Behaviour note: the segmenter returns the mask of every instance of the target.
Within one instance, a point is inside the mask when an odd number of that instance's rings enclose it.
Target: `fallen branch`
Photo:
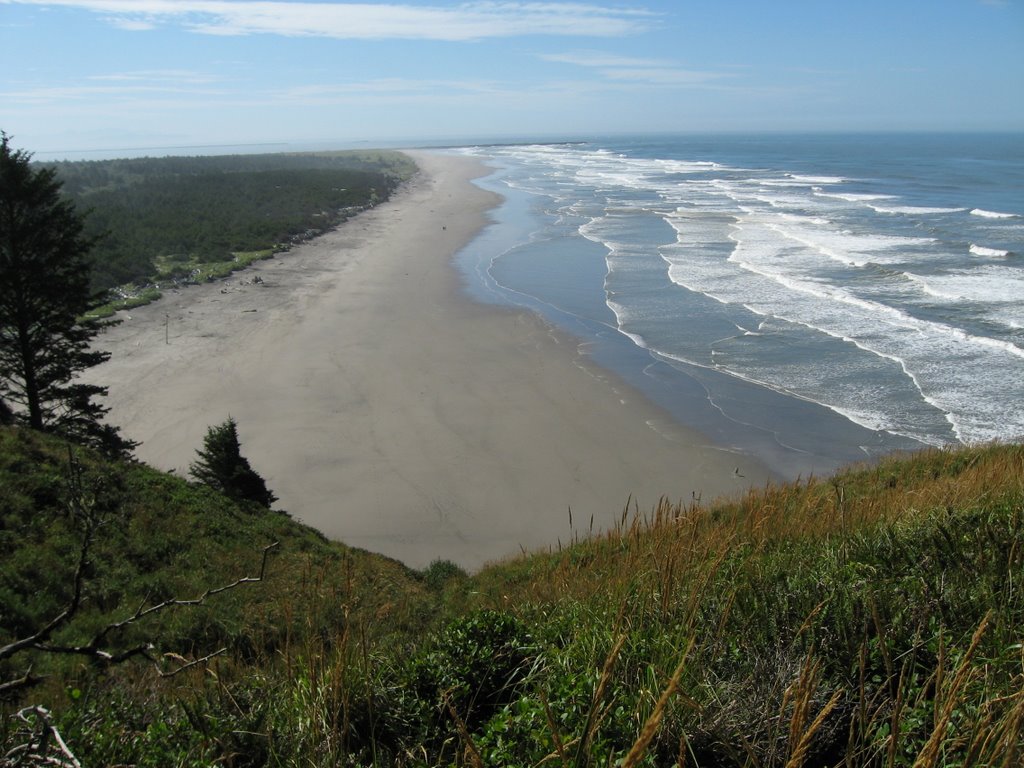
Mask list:
[[[83,768],[81,763],[66,744],[57,728],[53,724],[49,709],[36,705],[21,709],[13,716],[25,725],[28,731],[27,740],[8,751],[0,761],[0,766],[55,766],[59,768]]]

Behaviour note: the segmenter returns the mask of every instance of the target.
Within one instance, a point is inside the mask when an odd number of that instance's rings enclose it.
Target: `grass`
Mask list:
[[[232,255],[232,259],[226,261],[212,262],[203,262],[193,258],[183,265],[179,263],[175,265],[178,271],[187,270],[188,279],[194,282],[208,282],[224,278],[249,266],[256,261],[273,258],[279,251],[272,248],[258,251],[246,252],[237,252]],[[161,276],[166,278],[166,273],[161,269]]]
[[[768,487],[725,502],[625,510],[619,527],[551,553],[519,556],[470,576],[443,560],[417,574],[395,562],[329,542],[280,513],[254,514],[180,480],[137,465],[89,465],[110,483],[121,518],[97,565],[88,620],[99,621],[152,594],[179,592],[198,571],[211,583],[225,583],[251,568],[262,541],[281,540],[266,582],[145,629],[163,648],[192,658],[230,640],[231,652],[167,680],[136,663],[100,670],[39,658],[53,677],[29,696],[52,710],[68,742],[85,764],[182,765],[627,766],[1016,766],[1024,753],[1024,446],[979,446],[894,457],[829,478]],[[4,493],[4,555],[0,584],[5,634],[16,615],[25,627],[56,609],[74,538],[60,514],[61,447],[14,429],[0,431],[0,488]],[[23,702],[8,702],[1,733],[6,748],[25,735],[8,716]]]
[[[107,302],[94,308],[86,313],[86,317],[92,319],[106,319],[115,315],[118,311],[127,310],[146,305],[158,300],[163,296],[158,285],[150,285],[140,289],[133,286],[122,286],[116,293],[122,297]]]
[[[158,272],[154,283],[141,287],[132,285],[122,286],[110,293],[119,297],[93,308],[86,316],[95,319],[105,319],[113,316],[119,311],[128,310],[154,302],[162,297],[161,285],[183,279],[193,283],[209,282],[225,278],[245,268],[258,261],[274,258],[283,249],[266,249],[255,251],[234,253],[231,260],[212,262],[207,262],[193,256],[184,261],[166,258],[157,261]]]

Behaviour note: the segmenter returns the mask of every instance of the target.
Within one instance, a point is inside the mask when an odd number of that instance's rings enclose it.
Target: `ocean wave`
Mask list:
[[[1018,214],[1012,213],[995,212],[977,208],[971,210],[969,214],[981,217],[995,219],[1000,219],[1019,218]]]
[[[825,213],[832,211],[835,205],[823,199],[817,199],[806,194],[806,189],[795,185],[766,184],[756,179],[748,179],[740,181],[725,178],[702,181],[701,186],[690,188],[696,193],[710,194],[728,200],[742,210],[753,212],[745,206],[754,204],[757,208],[766,205],[775,210],[811,211]]]
[[[1024,296],[1024,270],[998,265],[984,265],[976,268],[955,270],[943,274],[929,275],[922,275],[911,272],[905,273],[908,278],[930,296],[938,298],[974,302],[985,305],[992,304],[1019,304],[1021,296]]]
[[[833,412],[864,428],[902,436],[926,445],[941,447],[951,442],[929,433],[901,429],[900,425],[884,410],[871,407],[870,403],[864,403],[863,407],[839,404],[833,399],[806,391],[768,375],[766,370],[742,369],[714,363],[705,364],[671,352],[651,349],[655,354],[666,360],[713,370],[768,389],[783,395],[816,404]],[[924,398],[926,402],[941,414],[942,410]]]
[[[902,263],[911,259],[911,251],[917,247],[933,245],[936,241],[931,238],[912,237],[884,234],[857,234],[847,231],[839,231],[818,225],[818,219],[788,216],[765,219],[751,216],[739,221],[734,239],[738,244],[746,235],[745,227],[754,231],[766,229],[778,235],[783,240],[774,247],[769,244],[764,252],[765,258],[777,262],[781,255],[795,263],[804,262],[815,254],[821,254],[832,260],[851,266],[863,267],[870,263],[891,264]],[[797,243],[812,252],[787,250],[786,241]],[[763,231],[756,236],[764,242],[765,237]]]
[[[847,202],[856,203],[892,199],[896,199],[896,196],[883,194],[857,193],[838,193],[828,192],[815,188],[813,191],[816,196],[827,198],[841,200]]]
[[[724,304],[738,305],[758,314],[802,326],[852,344],[861,350],[896,363],[924,401],[941,412],[958,440],[970,442],[1024,433],[1024,420],[1005,422],[1005,385],[1020,373],[1024,350],[1008,341],[976,335],[957,327],[916,317],[903,309],[860,297],[839,286],[826,284],[795,271],[788,257],[783,263],[773,256],[779,254],[777,236],[766,227],[747,233],[727,262],[701,256],[701,248],[691,248],[683,241],[674,249],[663,249],[663,256],[670,265],[670,280]],[[814,387],[803,392],[814,400],[827,399],[831,408],[855,413],[865,405],[853,391],[842,397],[825,397]],[[900,420],[900,426],[888,429],[920,439],[932,434],[926,427],[916,428],[911,421]],[[980,382],[975,375],[979,359],[983,359],[991,374]],[[773,384],[790,389],[781,377]]]
[[[806,188],[809,183],[797,181],[792,179],[769,179],[751,178],[745,180],[745,183],[754,184],[766,187],[781,188]]]
[[[764,277],[787,290],[791,299],[795,294],[824,303],[812,307],[815,311],[802,318],[790,314],[785,308],[786,298],[773,297],[772,304],[784,314],[772,312],[758,314],[772,314],[855,342],[861,329],[875,328],[877,319],[886,319],[894,330],[904,331],[909,330],[935,338],[953,339],[957,342],[985,348],[1018,358],[1024,358],[1024,350],[1011,342],[970,333],[960,328],[940,322],[918,318],[903,309],[857,296],[845,288],[782,272],[774,265],[759,260],[751,261],[747,252],[739,252],[743,243],[738,243],[733,260],[744,269]],[[859,320],[866,321],[856,332],[849,328],[840,330],[841,319],[832,312],[837,305],[856,308]],[[1011,289],[1010,301],[1017,300],[1020,294],[1019,289]],[[811,314],[818,315],[824,322],[807,320]],[[1005,286],[1010,277],[1006,275],[1000,278]],[[825,306],[831,306],[832,310],[820,313]],[[869,346],[864,346],[873,351],[879,351]]]
[[[938,215],[956,213],[967,211],[967,208],[949,208],[914,206],[883,206],[869,205],[869,207],[879,213],[885,214],[902,215]]]
[[[1010,252],[1006,250],[997,249],[971,244],[969,250],[970,253],[976,256],[988,258],[1007,258],[1010,254]]]
[[[713,170],[726,170],[727,167],[717,162],[705,161],[689,161],[662,159],[655,159],[650,162],[663,173],[678,174],[689,174],[704,173]]]
[[[847,178],[834,176],[793,174],[787,173],[785,177],[804,184],[840,184],[848,181]]]
[[[522,147],[506,151],[523,189],[567,203],[558,222],[608,249],[605,297],[621,333],[659,355],[717,369],[819,403],[859,423],[918,438],[978,440],[1024,436],[1024,413],[1007,413],[1007,393],[1024,372],[1024,351],[1007,341],[1021,322],[1021,274],[980,270],[1017,268],[1007,257],[1024,251],[1016,247],[1024,215],[948,205],[954,202],[912,185],[881,185],[868,178],[792,173],[733,157],[720,164],[701,160],[638,157],[566,147]],[[748,311],[786,326],[781,334],[739,331],[745,347],[723,345],[717,364],[705,356],[712,352],[686,323],[686,301],[708,306],[690,292],[736,308],[736,312],[715,309],[715,316],[749,318]],[[828,349],[839,362],[830,370],[818,356],[796,357],[806,350]],[[673,227],[678,241],[658,247],[664,235],[654,224],[659,218]],[[647,291],[667,278],[688,291]],[[821,339],[819,333],[847,342],[870,355]],[[797,346],[773,358],[781,337]],[[651,267],[650,259],[656,251],[669,266]],[[1013,211],[1017,206],[992,201],[991,208]],[[901,194],[868,194],[871,189]]]

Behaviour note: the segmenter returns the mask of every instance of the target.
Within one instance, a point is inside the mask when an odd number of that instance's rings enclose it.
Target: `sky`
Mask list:
[[[1024,0],[591,0],[575,2],[416,0],[373,2],[254,0],[0,0],[0,128],[39,159],[132,149],[174,149],[246,144],[285,149],[526,139],[555,140],[657,132],[874,131],[1024,131]]]

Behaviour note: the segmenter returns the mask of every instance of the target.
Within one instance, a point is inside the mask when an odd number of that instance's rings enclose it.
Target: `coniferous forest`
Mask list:
[[[279,250],[328,230],[357,212],[386,198],[415,170],[411,160],[397,152],[348,152],[291,154],[173,157],[61,162],[53,164],[64,191],[80,211],[87,212],[87,235],[100,237],[93,251],[92,286],[99,291],[132,285],[140,287],[158,280],[189,281],[203,265],[233,261],[239,253],[249,254]]]

